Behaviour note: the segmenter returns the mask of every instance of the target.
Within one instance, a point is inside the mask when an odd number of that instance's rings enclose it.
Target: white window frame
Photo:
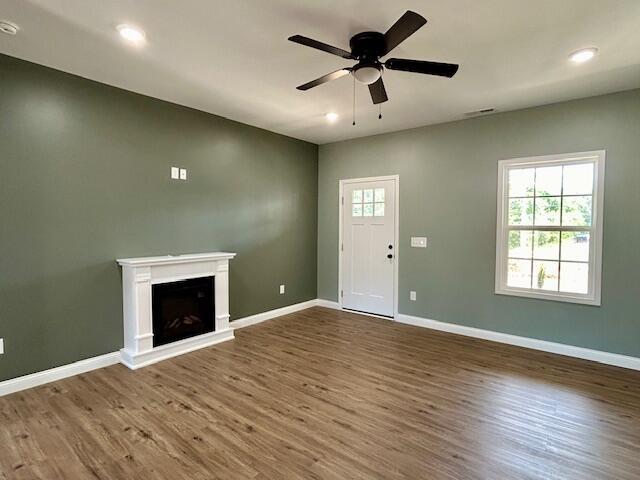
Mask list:
[[[601,296],[604,188],[605,160],[605,150],[596,151],[520,158],[498,161],[497,219],[495,293],[498,294],[600,306]],[[587,294],[543,291],[535,289],[512,287],[507,286],[508,248],[508,190],[509,170],[516,168],[531,168],[543,166],[576,164],[594,161],[594,184],[592,202],[592,227],[580,227],[581,231],[590,230],[589,275],[589,286]],[[535,227],[536,230],[555,229],[557,227]]]

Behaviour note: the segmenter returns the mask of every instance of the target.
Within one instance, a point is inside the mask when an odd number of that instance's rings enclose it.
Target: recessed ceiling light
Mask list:
[[[338,114],[334,112],[330,112],[325,115],[326,119],[330,122],[335,122],[338,118]]]
[[[145,42],[145,33],[141,30],[137,28],[127,24],[121,24],[116,27],[121,37],[130,43],[139,45]]]
[[[596,54],[598,50],[594,47],[586,48],[578,50],[572,53],[569,58],[572,62],[578,64],[586,62],[592,59]]]
[[[12,35],[16,35],[19,29],[20,28],[16,25],[12,23],[5,21],[0,21],[0,31],[6,34]]]

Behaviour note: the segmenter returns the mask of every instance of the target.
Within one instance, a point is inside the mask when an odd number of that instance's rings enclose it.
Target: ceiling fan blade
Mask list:
[[[384,36],[385,38],[385,49],[381,56],[383,56],[387,54],[419,29],[428,22],[426,19],[420,15],[412,11],[407,11],[395,24],[391,26]]]
[[[450,78],[454,76],[458,70],[459,65],[455,64],[405,59],[391,58],[386,61],[384,65],[387,69],[404,71],[424,74],[441,76]]]
[[[373,103],[378,104],[388,101],[388,98],[382,77],[380,77],[377,81],[369,85],[369,89]]]
[[[290,41],[336,55],[346,59],[352,59],[354,58],[351,53],[343,49],[326,44],[300,35],[295,35],[288,38]]]
[[[304,84],[297,87],[297,89],[305,91],[309,89],[328,82],[349,74],[351,72],[351,68],[344,68],[328,74],[310,82]]]

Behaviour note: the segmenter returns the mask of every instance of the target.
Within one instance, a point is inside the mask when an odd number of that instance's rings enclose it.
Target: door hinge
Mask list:
[[[343,296],[343,290],[341,290],[340,295],[342,298]]]
[[[341,247],[341,251],[344,251],[344,246],[342,242]]]
[[[341,204],[344,205],[344,197],[345,196],[341,197]]]

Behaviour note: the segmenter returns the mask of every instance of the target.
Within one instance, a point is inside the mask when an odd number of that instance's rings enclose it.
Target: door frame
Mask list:
[[[344,179],[339,180],[339,194],[338,198],[339,220],[338,259],[339,266],[338,271],[338,287],[337,296],[340,309],[343,309],[342,285],[343,253],[343,234],[344,186],[348,184],[365,182],[386,181],[390,180],[395,182],[395,207],[394,216],[395,220],[394,231],[394,243],[395,249],[394,254],[395,258],[394,267],[394,277],[393,281],[394,285],[393,312],[392,320],[396,319],[398,315],[398,283],[399,261],[399,196],[400,189],[399,182],[399,174],[393,175]],[[389,319],[389,317],[380,316],[375,314],[369,314],[363,311],[362,314],[375,316],[380,318]]]

